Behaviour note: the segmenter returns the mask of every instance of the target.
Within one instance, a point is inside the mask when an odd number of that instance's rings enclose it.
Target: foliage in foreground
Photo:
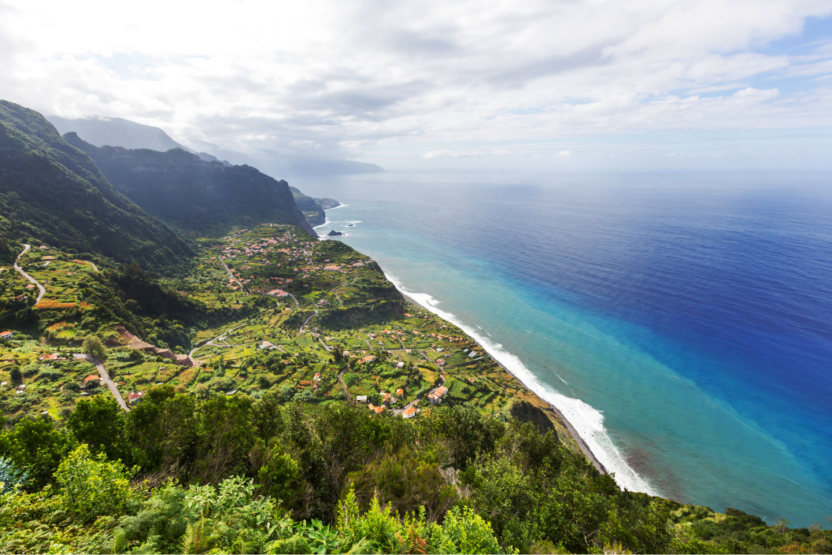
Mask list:
[[[769,527],[758,518],[731,509],[724,515],[647,495],[619,490],[612,477],[599,474],[585,459],[561,445],[554,433],[541,434],[532,424],[489,418],[467,407],[441,408],[410,421],[370,414],[341,402],[320,406],[282,405],[270,394],[256,401],[245,397],[199,399],[157,387],[128,414],[104,397],[82,402],[60,430],[49,420],[23,420],[0,435],[1,470],[16,481],[0,499],[0,551],[13,553],[58,552],[144,553],[157,552],[273,553],[376,552],[404,553],[583,552],[830,552],[832,533],[819,529],[790,529],[783,523]]]

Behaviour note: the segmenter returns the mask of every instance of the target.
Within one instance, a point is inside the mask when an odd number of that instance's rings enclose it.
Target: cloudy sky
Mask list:
[[[506,0],[391,2],[355,0],[185,2],[146,0],[142,2],[0,0],[0,97],[64,117],[115,116],[161,127],[181,143],[199,148],[202,141],[245,153],[273,152],[374,162],[387,168],[424,170],[527,167],[560,169],[785,168],[832,169],[832,0]]]

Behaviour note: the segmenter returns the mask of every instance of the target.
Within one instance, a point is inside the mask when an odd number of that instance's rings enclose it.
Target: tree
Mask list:
[[[6,456],[19,468],[26,469],[29,473],[31,479],[30,486],[34,489],[39,489],[51,482],[53,473],[62,459],[72,446],[72,440],[70,436],[62,431],[56,429],[51,419],[44,419],[32,420],[28,418],[24,418],[15,425],[13,429],[2,433],[1,444]]]
[[[85,338],[82,344],[82,349],[88,354],[101,360],[106,358],[104,346],[98,337],[90,335]]]
[[[88,445],[92,452],[104,452],[110,461],[119,459],[126,460],[130,457],[129,448],[126,442],[124,426],[124,416],[123,412],[115,400],[110,397],[99,396],[92,399],[83,399],[78,402],[75,409],[68,418],[66,423],[68,428],[79,442]]]
[[[19,383],[22,379],[22,375],[20,370],[18,366],[14,366],[10,371],[10,377],[11,381],[15,383]]]
[[[83,444],[77,447],[60,465],[55,473],[55,479],[62,488],[64,504],[70,514],[82,522],[89,522],[102,515],[117,515],[124,511],[132,495],[130,480],[137,472],[138,468],[128,469],[120,461],[110,462],[102,452],[96,456],[92,455],[87,445]]]

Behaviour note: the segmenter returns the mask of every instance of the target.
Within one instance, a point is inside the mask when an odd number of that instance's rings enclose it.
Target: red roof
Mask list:
[[[94,380],[99,380],[101,379],[99,375],[90,375],[85,378],[84,377],[84,382],[90,382]]]

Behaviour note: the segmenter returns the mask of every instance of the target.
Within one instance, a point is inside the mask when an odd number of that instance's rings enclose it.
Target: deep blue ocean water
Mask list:
[[[340,239],[376,259],[391,279],[415,299],[469,331],[537,393],[562,409],[622,486],[722,510],[733,506],[772,521],[783,516],[799,527],[821,520],[832,511],[832,193],[822,176],[697,175],[512,177],[506,176],[381,174],[332,179],[297,179],[292,183],[309,195],[335,197],[347,206],[326,212],[329,223],[317,229],[322,235],[333,228],[348,234]]]

